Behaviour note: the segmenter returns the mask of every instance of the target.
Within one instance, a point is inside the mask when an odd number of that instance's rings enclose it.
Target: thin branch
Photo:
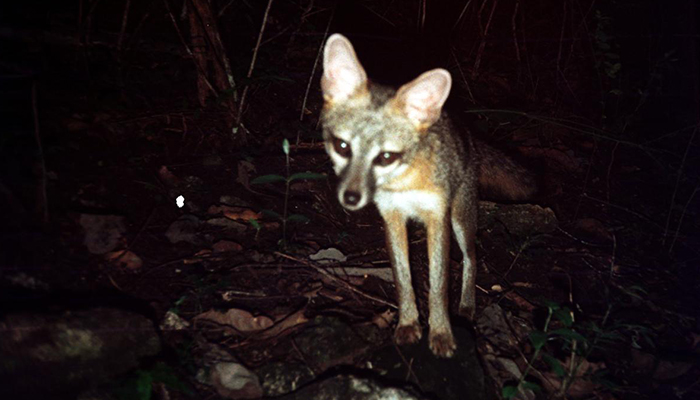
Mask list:
[[[127,24],[130,7],[131,0],[126,0],[120,31],[120,32],[117,44],[117,54],[120,54],[121,52],[124,36]]]
[[[300,113],[300,121],[304,121],[303,120],[304,113],[308,96],[318,63],[323,50],[324,44],[328,35],[330,26],[334,17],[335,7],[330,17],[318,52],[312,70],[307,86],[302,105]],[[297,136],[296,144],[299,144],[299,136]]]
[[[677,173],[677,177],[669,208],[666,222],[664,232],[664,237],[662,241],[662,245],[665,245],[666,238],[668,233],[668,229],[676,196],[682,175],[683,168],[684,168],[687,156],[690,149],[695,136],[698,130],[697,126],[688,142],[682,161]],[[679,225],[680,227],[680,220]],[[675,243],[675,237],[674,240]]]
[[[37,210],[40,214],[43,223],[49,223],[48,202],[46,184],[47,178],[46,167],[42,143],[40,135],[37,100],[37,84],[35,80],[32,86],[32,108],[34,123],[34,131],[36,143],[37,143],[40,168],[40,180],[38,189]]]
[[[479,65],[480,67],[481,60],[485,47],[486,43],[486,39],[492,20],[495,10],[498,4],[498,0],[494,0],[489,17],[483,31],[482,35],[482,39],[478,50],[477,55],[474,66],[472,72],[472,78],[476,77],[478,73]]]
[[[274,252],[274,254],[287,259],[295,261],[308,266],[312,268],[324,276],[340,284],[347,289],[373,301],[383,304],[394,309],[398,309],[398,307],[393,303],[370,294],[366,293],[341,279],[313,263],[279,252]]]
[[[700,188],[700,184],[698,184],[688,199],[688,200],[685,205],[677,226],[673,241],[670,246],[669,248],[669,252],[670,254],[673,250],[674,246],[677,239],[678,238],[680,229],[687,210],[695,195],[698,191]]]
[[[461,12],[455,23],[452,28],[453,32],[455,30],[461,21],[467,9],[471,3],[472,0],[468,0]]]
[[[247,74],[247,78],[250,79],[252,75],[255,65],[260,44],[263,36],[267,21],[269,13],[273,0],[269,0],[266,8],[261,26],[256,45],[254,51],[250,66]],[[241,96],[237,117],[236,125],[240,125],[244,105],[249,85],[246,85]]]
[[[517,37],[516,21],[516,17],[518,13],[520,4],[520,0],[517,0],[515,5],[513,14],[511,20],[511,27],[513,36],[513,40],[516,54],[516,59],[519,65],[521,61],[520,50]],[[520,68],[517,70],[520,71]]]

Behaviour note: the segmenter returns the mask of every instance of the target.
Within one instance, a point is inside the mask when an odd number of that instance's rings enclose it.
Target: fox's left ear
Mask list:
[[[424,73],[414,80],[403,86],[399,89],[394,99],[398,108],[412,121],[418,126],[427,126],[431,125],[439,119],[442,108],[450,92],[452,80],[449,72],[444,69],[435,69]]]

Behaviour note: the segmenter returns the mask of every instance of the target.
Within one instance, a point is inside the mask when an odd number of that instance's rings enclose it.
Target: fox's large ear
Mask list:
[[[452,80],[450,73],[444,69],[435,69],[424,73],[414,80],[403,86],[399,89],[395,97],[396,106],[412,121],[419,126],[431,125],[439,119],[442,108],[450,92]]]
[[[367,79],[366,73],[358,60],[355,52],[349,40],[341,34],[333,34],[328,39],[324,49],[323,66],[324,70],[321,83],[323,93],[325,101],[341,101],[346,99],[353,95],[356,91],[366,89]]]

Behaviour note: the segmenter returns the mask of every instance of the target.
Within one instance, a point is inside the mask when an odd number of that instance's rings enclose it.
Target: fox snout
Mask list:
[[[366,206],[371,200],[371,196],[368,190],[364,190],[358,186],[347,186],[341,184],[338,189],[338,198],[341,205],[348,210],[353,211],[359,210]]]
[[[356,211],[362,208],[372,201],[374,186],[371,177],[373,172],[364,170],[356,170],[351,162],[340,175],[341,180],[338,189],[338,199],[341,205],[348,210],[352,211]]]

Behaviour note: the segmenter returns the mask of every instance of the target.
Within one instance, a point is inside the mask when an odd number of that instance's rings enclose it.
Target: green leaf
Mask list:
[[[261,211],[263,214],[277,219],[282,219],[282,216],[278,213],[271,210],[265,209]]]
[[[540,349],[546,343],[547,339],[547,335],[545,332],[539,331],[533,331],[529,333],[529,338],[532,344],[535,348],[536,349]]]
[[[563,328],[562,329],[558,329],[551,332],[553,334],[555,334],[567,339],[580,341],[581,342],[587,342],[586,338],[577,332],[571,329]]]
[[[302,172],[304,173],[296,173],[290,176],[289,179],[290,182],[295,180],[298,179],[324,179],[327,177],[325,174],[306,172]]]
[[[285,180],[287,179],[280,175],[273,174],[269,175],[265,175],[254,178],[250,183],[253,184],[260,184],[276,182],[283,181],[287,181]]]
[[[287,138],[286,137],[283,141],[282,147],[285,154],[288,155],[289,155],[289,142]]]
[[[150,400],[152,392],[152,387],[153,379],[152,374],[146,371],[139,371],[138,375],[136,379],[136,384],[135,388],[137,399],[142,400]]]
[[[259,231],[262,227],[258,221],[254,218],[252,218],[248,220],[248,223],[254,227],[252,228],[254,228]]]
[[[288,216],[287,221],[292,222],[308,223],[310,220],[309,218],[303,215],[299,214],[293,214]]]
[[[565,371],[559,360],[547,354],[543,354],[543,357],[545,361],[549,364],[552,371],[553,372],[559,377],[563,377],[565,375]]]
[[[534,392],[538,392],[542,390],[542,388],[537,384],[533,382],[523,381],[523,383],[521,384],[523,388],[532,390]]]
[[[553,301],[549,300],[545,300],[544,303],[546,307],[553,311],[557,310],[561,308],[559,304]]]
[[[512,398],[517,394],[518,390],[519,389],[515,386],[509,385],[502,387],[502,397],[508,399]]]
[[[567,327],[571,327],[573,324],[573,318],[570,311],[567,306],[554,312],[554,316],[563,324]]]

